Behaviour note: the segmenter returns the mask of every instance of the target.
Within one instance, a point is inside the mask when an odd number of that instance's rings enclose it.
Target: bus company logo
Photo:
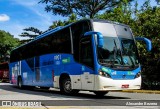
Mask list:
[[[2,101],[2,106],[11,106],[11,101]]]

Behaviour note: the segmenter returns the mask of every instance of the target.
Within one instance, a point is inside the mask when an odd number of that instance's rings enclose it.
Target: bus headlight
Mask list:
[[[139,74],[138,72],[135,76],[135,79],[141,76],[140,72]]]
[[[111,78],[110,74],[107,73],[103,71],[99,70],[99,75],[109,78]]]

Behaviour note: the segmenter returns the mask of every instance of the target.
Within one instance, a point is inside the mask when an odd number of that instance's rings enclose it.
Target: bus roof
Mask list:
[[[21,46],[14,48],[16,49],[11,50],[13,51],[17,49],[22,47],[23,46],[28,45],[28,44],[40,39],[46,36],[58,31],[70,26],[77,23],[85,21],[96,22],[110,23],[120,25],[127,26],[127,27],[129,26],[118,22],[108,20],[98,19],[82,19],[84,20],[80,20],[76,22],[69,24],[65,26],[60,26],[55,28],[43,33],[44,34],[42,34],[38,36],[34,39],[30,41],[25,44],[19,45]]]
[[[96,22],[109,23],[119,25],[130,27],[128,25],[121,23],[113,21],[100,19],[94,19],[91,21]]]

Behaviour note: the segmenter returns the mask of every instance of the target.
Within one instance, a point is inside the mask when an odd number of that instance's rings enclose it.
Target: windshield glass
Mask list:
[[[104,37],[104,44],[103,48],[98,48],[98,58],[100,63],[103,64],[111,66],[112,64],[112,66],[115,65],[121,65],[122,63],[120,53],[120,46],[119,46],[120,44],[118,42],[118,38],[114,37]]]
[[[122,38],[120,39],[122,51],[123,61],[125,65],[128,65],[133,67],[138,65],[139,63],[138,58],[138,54],[136,46],[134,42],[134,40],[130,39],[126,39]]]
[[[112,67],[112,68],[116,68],[118,66],[122,66],[120,67],[124,66],[128,67],[133,68],[139,64],[138,59],[136,48],[136,47],[133,40],[129,39],[120,38],[116,37],[104,37],[104,44],[103,48],[97,47],[98,57],[99,63],[105,66]]]
[[[120,24],[104,21],[97,21],[93,22],[94,31],[99,32],[103,35],[104,44],[102,48],[99,48],[97,45],[97,50],[98,60],[100,64],[105,66],[113,68],[121,69],[123,70],[125,66],[126,68],[126,70],[131,69],[133,69],[139,66],[137,49],[135,44],[131,30],[127,25]]]

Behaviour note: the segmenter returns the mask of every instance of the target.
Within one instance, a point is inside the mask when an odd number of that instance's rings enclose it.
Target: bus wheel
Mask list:
[[[20,76],[18,79],[18,85],[17,83],[18,87],[18,88],[22,89],[23,88],[23,84],[22,79]]]
[[[64,78],[60,87],[60,91],[64,94],[75,94],[79,92],[79,90],[73,90],[71,85],[71,81],[70,78]]]
[[[94,91],[94,92],[96,95],[97,96],[101,97],[108,93],[108,91]]]

